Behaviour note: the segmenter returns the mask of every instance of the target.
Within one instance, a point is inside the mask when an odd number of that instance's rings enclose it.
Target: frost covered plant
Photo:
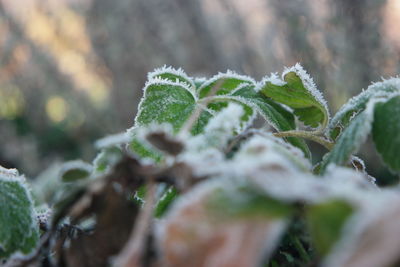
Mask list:
[[[133,127],[126,132],[104,138],[95,143],[100,152],[91,164],[80,161],[68,162],[61,166],[52,167],[35,180],[31,191],[16,170],[0,169],[0,257],[6,265],[95,266],[370,266],[393,266],[400,261],[400,226],[400,194],[397,188],[378,188],[373,177],[367,174],[362,159],[355,156],[370,134],[380,156],[391,172],[400,173],[400,78],[393,78],[372,84],[369,88],[351,99],[331,118],[327,103],[311,78],[300,65],[284,69],[281,77],[274,73],[258,82],[251,78],[231,72],[220,73],[209,79],[189,77],[183,70],[163,67],[149,74]],[[320,162],[312,165],[311,153],[305,140],[321,144],[327,151]],[[253,119],[262,117],[266,124],[260,128],[253,128]]]

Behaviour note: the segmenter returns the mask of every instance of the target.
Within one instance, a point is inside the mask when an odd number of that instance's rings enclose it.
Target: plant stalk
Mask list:
[[[334,143],[328,140],[321,136],[317,135],[319,133],[315,132],[303,131],[298,130],[294,130],[292,131],[288,131],[273,133],[274,136],[279,137],[298,137],[310,140],[318,143],[322,145],[329,150],[332,150]]]

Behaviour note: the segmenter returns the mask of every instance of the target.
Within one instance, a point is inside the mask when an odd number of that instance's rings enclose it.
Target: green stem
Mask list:
[[[291,236],[291,241],[292,241],[294,246],[300,255],[301,259],[306,263],[310,262],[310,258],[307,252],[302,244],[298,238],[299,237],[293,236]]]
[[[320,144],[327,148],[328,150],[332,149],[334,144],[323,137],[318,135],[321,133],[317,131],[315,132],[304,131],[298,130],[291,130],[293,131],[278,132],[273,134],[274,136],[279,137],[298,137],[311,140]]]

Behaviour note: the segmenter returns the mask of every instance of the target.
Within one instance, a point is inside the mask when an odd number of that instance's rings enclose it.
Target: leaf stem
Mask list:
[[[329,150],[333,149],[334,144],[328,140],[321,136],[319,131],[314,132],[297,130],[292,130],[290,131],[278,132],[273,134],[274,136],[279,137],[298,137],[310,140],[318,143],[322,145]]]
[[[207,108],[207,106],[213,99],[213,97],[220,88],[222,84],[222,81],[218,81],[211,89],[209,93],[210,95],[212,95],[197,101],[197,105],[198,104],[196,108],[190,117],[183,126],[179,133],[183,134],[189,132],[196,122],[200,117],[203,110]]]
[[[305,249],[303,245],[297,236],[291,236],[291,240],[293,243],[293,244],[300,255],[300,256],[305,263],[311,262],[310,261],[310,257]]]

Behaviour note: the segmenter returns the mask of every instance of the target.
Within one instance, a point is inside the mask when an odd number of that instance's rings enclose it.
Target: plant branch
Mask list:
[[[297,130],[291,130],[293,131],[289,131],[273,133],[274,136],[279,137],[298,137],[310,140],[318,143],[322,145],[329,150],[332,150],[334,143],[330,141],[319,135],[320,133],[319,131],[313,132]]]
[[[154,177],[150,176],[147,184],[148,188],[144,205],[137,219],[135,226],[127,243],[122,251],[117,257],[115,261],[114,266],[140,266],[144,251],[145,242],[150,230],[154,206],[156,201],[156,187],[157,185],[154,181]]]

